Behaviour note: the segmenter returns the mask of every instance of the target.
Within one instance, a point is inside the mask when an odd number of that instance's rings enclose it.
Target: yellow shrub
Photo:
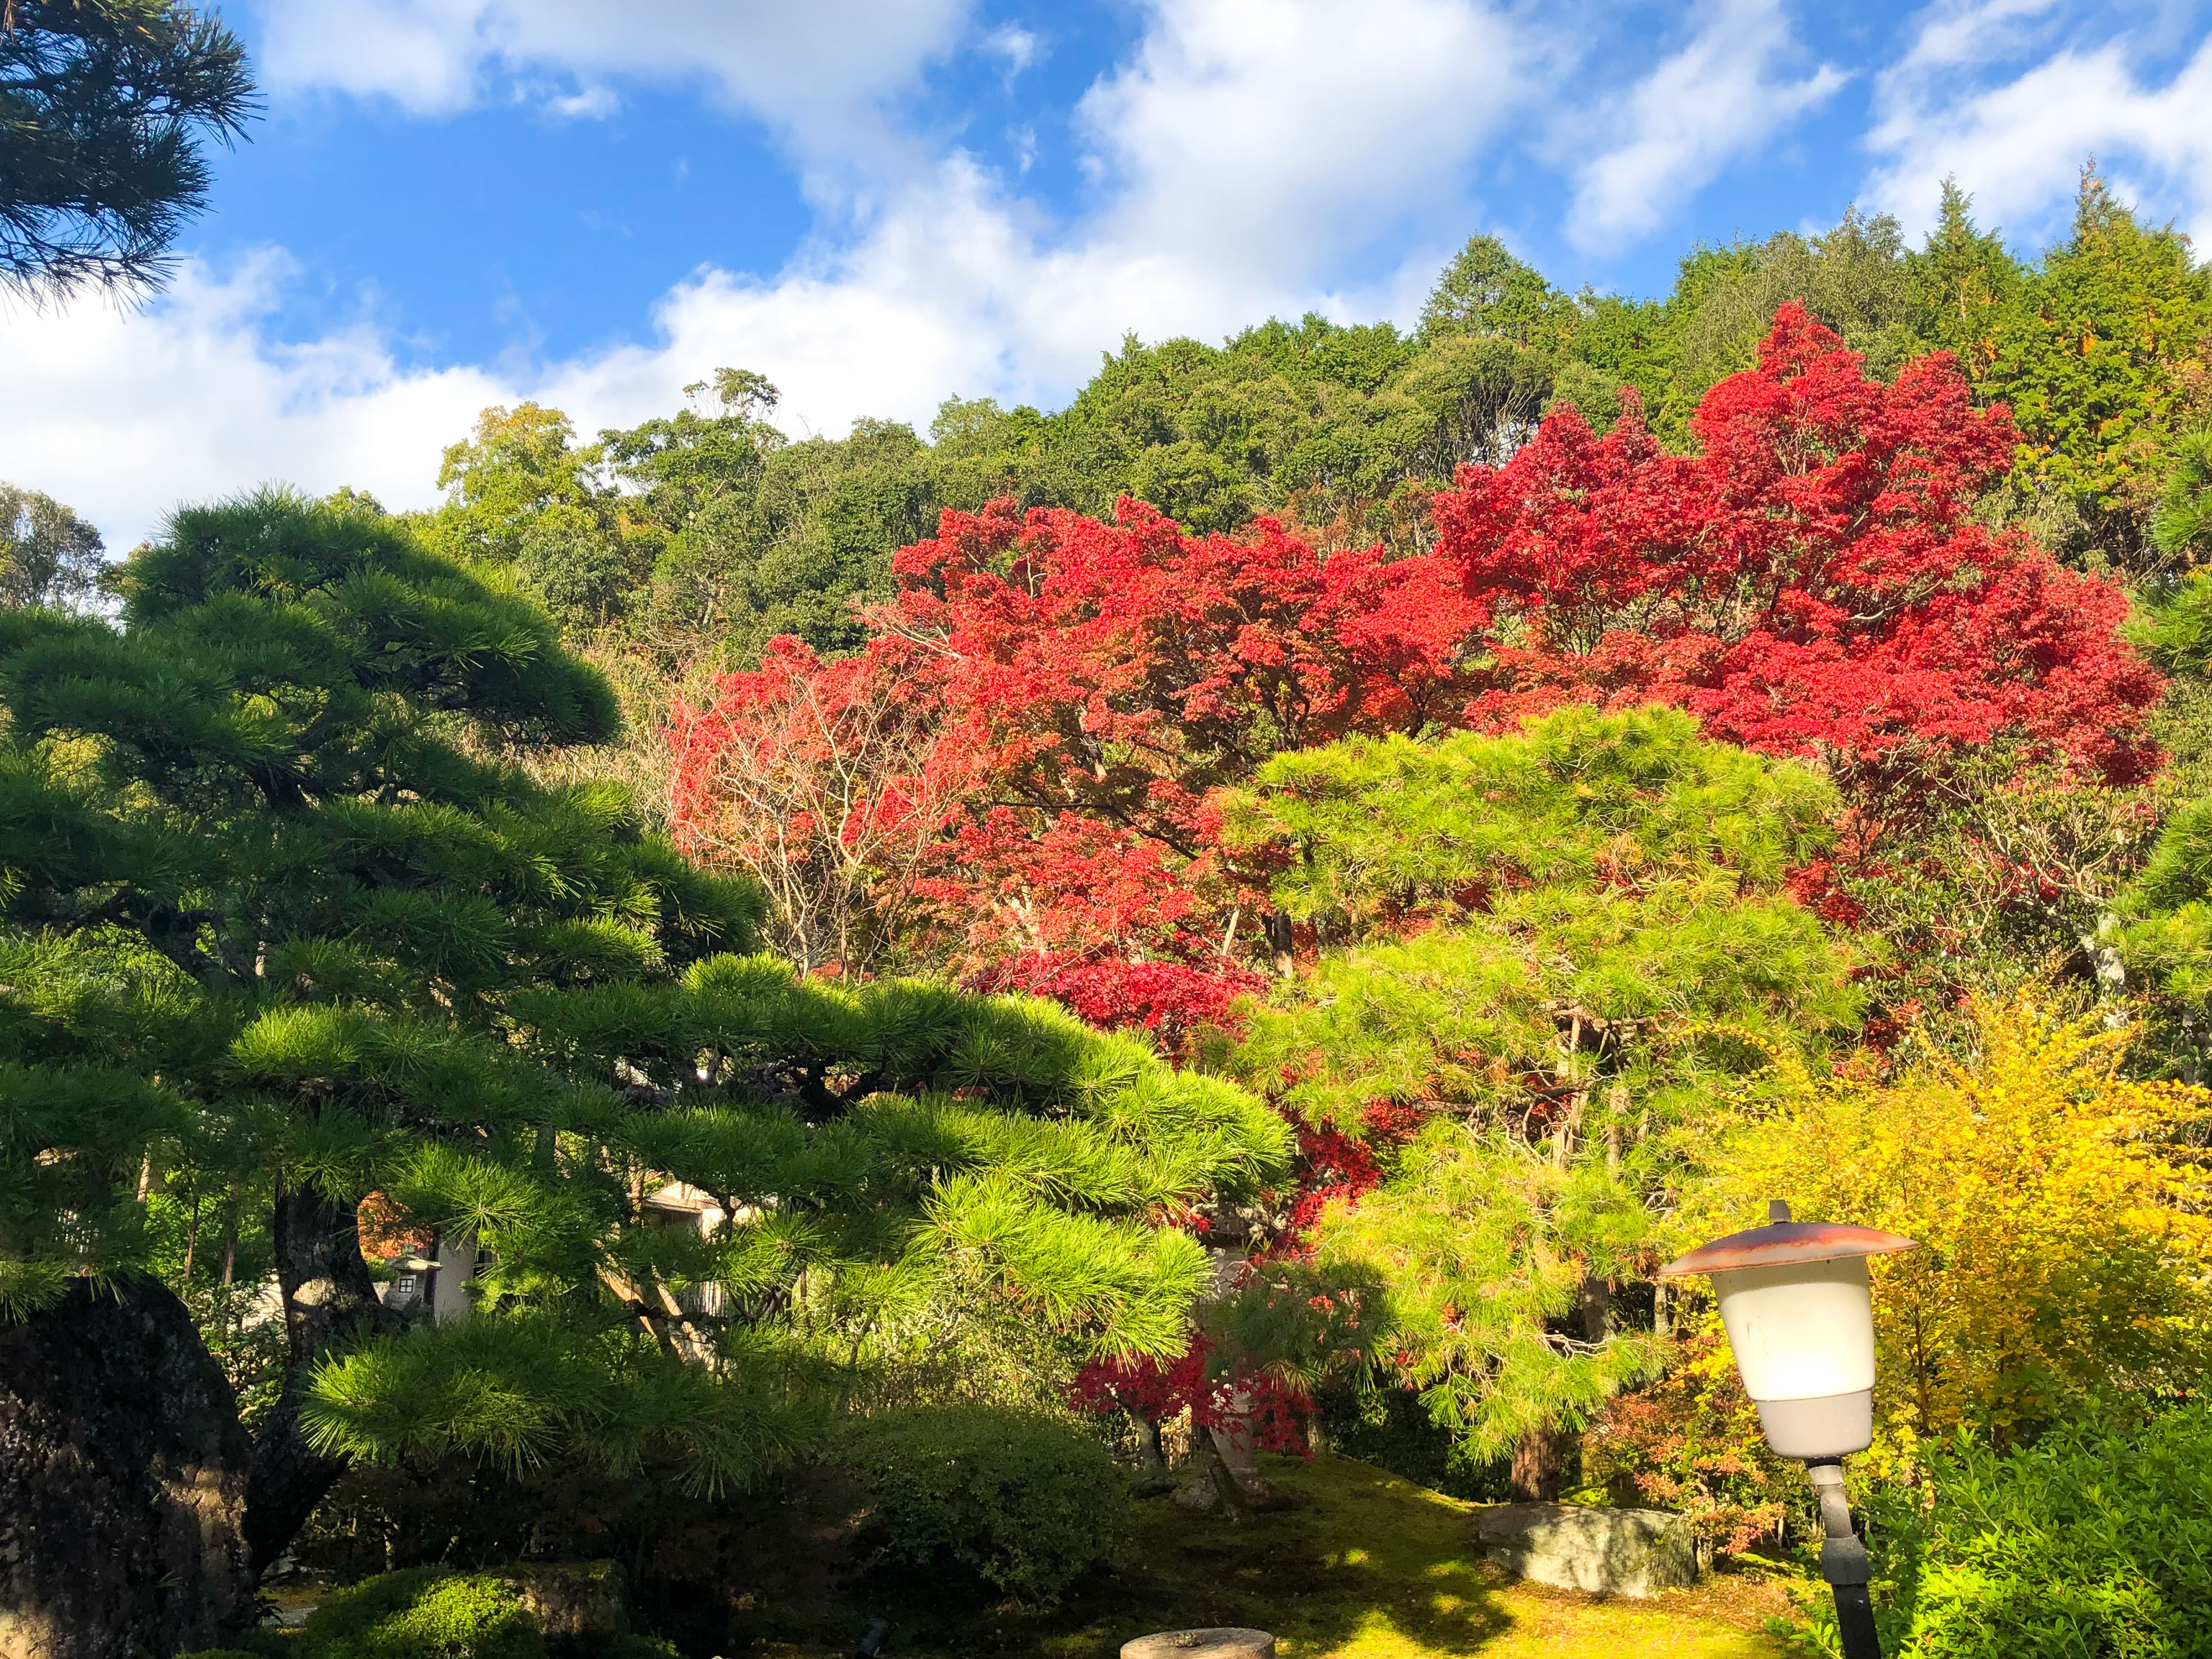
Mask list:
[[[1969,1423],[2003,1439],[2087,1398],[2201,1386],[2212,1355],[2212,1238],[2201,1163],[2185,1146],[2212,1100],[2203,1090],[2125,1079],[2118,1067],[2129,1034],[2054,1016],[2026,1000],[1976,1006],[1977,1057],[1964,1066],[1931,1057],[1890,1084],[1808,1088],[1795,1108],[1741,1130],[1720,1163],[1729,1223],[1750,1225],[1766,1197],[1788,1198],[1800,1219],[1856,1222],[1914,1237],[1923,1249],[1874,1262],[1881,1379],[1876,1407],[1893,1443]]]

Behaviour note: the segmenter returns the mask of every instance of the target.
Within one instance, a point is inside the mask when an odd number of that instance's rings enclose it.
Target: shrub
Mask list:
[[[1929,1459],[1924,1488],[1885,1487],[1868,1502],[1869,1534],[1883,1601],[1884,1650],[1902,1659],[2196,1659],[2212,1655],[2212,1409],[2201,1402],[2130,1428],[2106,1417],[2055,1430],[2028,1447],[2003,1456],[1965,1436]],[[1833,1651],[1833,1627],[1824,1609],[1800,1638],[1816,1651]]]
[[[537,1618],[525,1607],[515,1584],[493,1575],[466,1575],[437,1568],[416,1568],[380,1575],[331,1597],[282,1650],[291,1659],[544,1659],[546,1647]]]
[[[1810,1490],[1796,1464],[1778,1457],[1765,1443],[1755,1407],[1743,1389],[1716,1309],[1709,1305],[1698,1310],[1682,1342],[1676,1363],[1649,1384],[1613,1397],[1588,1425],[1583,1444],[1583,1477],[1585,1488],[1604,1487],[1614,1503],[1676,1511],[1687,1516],[1701,1545],[1719,1554],[1746,1554],[1764,1540],[1781,1540],[1795,1510],[1804,1510]]]
[[[1076,1577],[1111,1553],[1127,1530],[1129,1502],[1122,1477],[1103,1447],[1055,1423],[969,1407],[945,1407],[871,1419],[854,1437],[848,1461],[874,1497],[870,1531],[888,1566],[933,1575],[934,1594],[943,1594],[943,1574],[956,1574],[976,1589],[1030,1602],[1053,1602]]]
[[[1874,1263],[1882,1455],[1942,1438],[1960,1425],[1988,1431],[1998,1443],[2031,1437],[2041,1425],[2080,1419],[2088,1403],[2201,1391],[2212,1373],[2212,1230],[2196,1146],[2211,1095],[2175,1085],[2136,1082],[2122,1067],[2131,1031],[2026,999],[1970,1004],[1974,1051],[1963,1064],[1927,1053],[1881,1085],[1845,1081],[1808,1091],[1793,1109],[1751,1124],[1719,1158],[1713,1229],[1753,1217],[1767,1195],[1787,1195],[1806,1219],[1865,1224],[1917,1238],[1922,1248]]]

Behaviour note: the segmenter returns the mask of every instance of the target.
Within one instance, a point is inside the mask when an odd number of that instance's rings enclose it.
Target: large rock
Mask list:
[[[538,1617],[546,1635],[554,1638],[608,1638],[629,1632],[626,1583],[619,1565],[605,1560],[578,1563],[525,1564],[501,1570],[501,1576],[514,1581],[525,1607]]]
[[[1651,1596],[1662,1589],[1693,1584],[1698,1577],[1694,1536],[1685,1516],[1664,1511],[1557,1504],[1528,1503],[1488,1506],[1477,1512],[1476,1535],[1489,1559],[1524,1578],[1560,1588],[1635,1597]]]

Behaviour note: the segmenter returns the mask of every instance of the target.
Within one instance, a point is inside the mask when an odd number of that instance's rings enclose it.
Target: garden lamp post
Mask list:
[[[1777,1454],[1804,1462],[1820,1503],[1824,1534],[1820,1565],[1834,1596],[1844,1659],[1881,1659],[1869,1598],[1868,1554],[1853,1531],[1844,1494],[1842,1459],[1870,1444],[1875,1361],[1868,1257],[1917,1248],[1915,1241],[1869,1228],[1844,1224],[1793,1223],[1786,1202],[1770,1204],[1769,1224],[1711,1241],[1660,1269],[1661,1277],[1710,1276],[1747,1393],[1758,1406],[1764,1433]]]

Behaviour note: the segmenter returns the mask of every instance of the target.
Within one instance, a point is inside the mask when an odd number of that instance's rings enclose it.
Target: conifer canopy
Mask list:
[[[1237,1087],[1170,1069],[1142,1039],[1097,1034],[1051,1005],[915,983],[811,981],[754,950],[761,900],[750,884],[696,871],[611,786],[544,787],[515,763],[532,746],[605,739],[617,725],[605,682],[559,645],[542,610],[359,504],[269,494],[181,514],[121,574],[121,623],[35,611],[0,615],[0,1319],[36,1316],[84,1274],[125,1288],[162,1261],[146,1217],[168,1191],[247,1194],[265,1215],[291,1352],[283,1401],[263,1423],[246,1522],[257,1561],[271,1559],[348,1456],[457,1451],[520,1465],[572,1448],[617,1468],[656,1457],[710,1485],[748,1475],[818,1429],[876,1325],[947,1293],[1103,1352],[1174,1351],[1207,1263],[1189,1234],[1151,1224],[1273,1179],[1287,1154],[1281,1123]],[[356,1207],[374,1191],[400,1225],[477,1251],[468,1319],[407,1327],[378,1300],[357,1237]],[[670,1226],[651,1200],[675,1181],[710,1199],[709,1225]]]

